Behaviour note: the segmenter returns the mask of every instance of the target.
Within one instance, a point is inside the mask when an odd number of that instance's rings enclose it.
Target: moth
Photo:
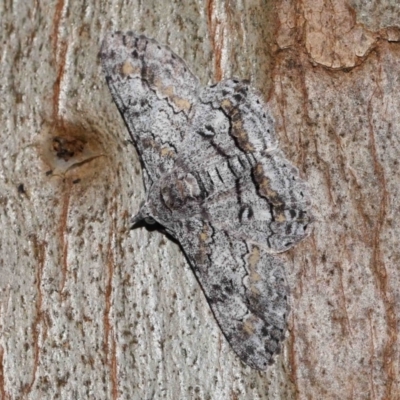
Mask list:
[[[210,86],[202,87],[181,58],[168,48],[149,38],[132,32],[107,34],[102,44],[101,53],[102,66],[113,98],[126,124],[141,160],[146,197],[144,204],[132,219],[133,226],[141,221],[150,224],[156,222],[179,243],[200,284],[215,317],[225,337],[242,361],[253,368],[262,370],[272,363],[285,336],[289,306],[284,263],[277,254],[288,250],[309,234],[311,222],[309,191],[305,181],[300,178],[298,170],[287,160],[278,146],[271,111],[260,95],[245,80],[227,79]]]

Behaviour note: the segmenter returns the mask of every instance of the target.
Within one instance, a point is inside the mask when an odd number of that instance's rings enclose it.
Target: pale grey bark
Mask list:
[[[9,399],[364,399],[394,399],[400,397],[399,322],[400,308],[399,231],[400,85],[400,17],[397,1],[351,1],[351,6],[343,0],[264,1],[248,0],[92,2],[1,0],[0,4],[1,26],[0,121],[0,398]],[[185,60],[204,85],[228,76],[248,77],[272,104],[282,149],[312,185],[315,219],[314,235],[283,256],[291,267],[287,272],[292,294],[290,326],[283,353],[266,373],[261,373],[244,366],[230,349],[212,315],[202,293],[179,248],[161,234],[140,229],[129,232],[129,216],[137,211],[144,194],[138,158],[104,81],[98,55],[101,40],[107,30],[139,31],[167,44]],[[60,143],[75,153],[56,157]]]

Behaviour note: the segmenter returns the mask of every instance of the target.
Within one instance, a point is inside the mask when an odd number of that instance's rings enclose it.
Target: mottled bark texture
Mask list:
[[[0,399],[396,399],[400,397],[399,317],[400,313],[399,216],[400,96],[400,7],[397,0],[366,1],[362,0],[245,1],[235,0],[174,1],[154,0],[82,2],[1,0],[0,5],[1,22],[0,107]],[[250,79],[270,103],[281,148],[311,185],[315,221],[313,235],[282,256],[289,267],[286,272],[291,293],[289,327],[282,353],[266,372],[257,372],[242,364],[225,340],[184,257],[177,245],[161,234],[140,229],[129,231],[129,216],[137,211],[144,196],[140,163],[105,83],[98,55],[102,38],[110,30],[135,30],[168,45],[187,62],[203,85],[231,76]]]

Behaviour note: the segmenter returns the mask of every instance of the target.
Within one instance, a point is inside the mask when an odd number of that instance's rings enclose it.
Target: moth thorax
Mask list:
[[[166,206],[170,209],[179,209],[185,206],[185,204],[199,197],[201,193],[198,183],[196,179],[192,174],[188,173],[178,172],[180,173],[174,173],[167,177],[161,186],[161,195],[164,202]]]

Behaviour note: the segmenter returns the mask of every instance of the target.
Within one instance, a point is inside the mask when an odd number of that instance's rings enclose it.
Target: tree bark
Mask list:
[[[0,399],[400,399],[399,317],[400,313],[399,225],[400,157],[400,7],[397,0],[316,0],[209,0],[167,1],[163,0],[88,2],[1,0],[0,131]],[[282,353],[265,373],[253,370],[241,363],[223,337],[195,278],[178,246],[159,233],[140,229],[129,231],[129,215],[136,213],[144,196],[140,163],[105,83],[98,55],[103,35],[109,30],[135,30],[172,47],[205,85],[232,76],[250,79],[272,105],[281,147],[311,185],[315,222],[312,236],[281,257],[288,263],[287,275],[291,291],[289,329]]]

